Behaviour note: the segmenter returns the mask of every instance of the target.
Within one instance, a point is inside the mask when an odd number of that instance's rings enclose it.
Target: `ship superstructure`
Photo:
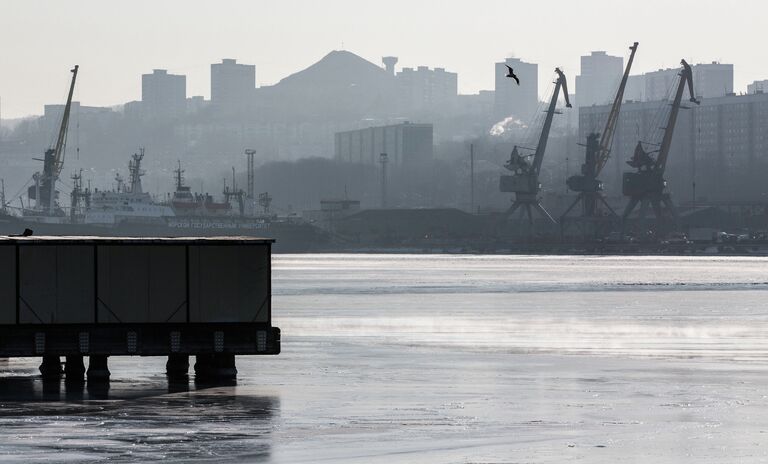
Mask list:
[[[164,217],[175,216],[172,207],[154,201],[150,194],[143,191],[141,178],[145,173],[140,166],[145,154],[143,147],[138,153],[134,154],[129,162],[129,184],[125,185],[120,175],[116,175],[117,188],[110,191],[101,191],[96,188],[90,196],[90,206],[85,213],[83,224],[117,225],[125,221],[150,223],[163,221]]]
[[[190,186],[185,185],[184,178],[184,171],[179,160],[178,167],[174,172],[175,178],[175,190],[172,195],[170,204],[176,216],[225,216],[231,214],[231,205],[228,201],[222,202],[215,202],[213,196],[207,193],[192,193]]]

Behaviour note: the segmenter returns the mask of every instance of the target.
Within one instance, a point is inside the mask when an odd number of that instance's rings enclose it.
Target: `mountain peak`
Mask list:
[[[260,94],[269,102],[271,114],[284,114],[288,118],[295,118],[298,113],[305,118],[313,116],[320,119],[349,119],[353,120],[374,115],[390,114],[397,102],[396,79],[382,68],[349,51],[341,50],[333,50],[318,61],[305,69],[286,77],[273,86],[266,89]]]
[[[338,84],[351,84],[364,85],[368,82],[379,85],[391,80],[391,76],[382,68],[349,51],[343,50],[333,50],[318,61],[307,68],[283,79],[276,85],[292,84],[296,82],[311,85],[310,81],[334,82]]]

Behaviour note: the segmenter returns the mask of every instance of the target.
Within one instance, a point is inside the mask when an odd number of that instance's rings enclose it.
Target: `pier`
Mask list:
[[[197,377],[212,379],[234,378],[237,373],[235,357],[239,355],[275,355],[280,353],[280,329],[271,325],[271,240],[245,237],[180,238],[34,237],[0,237],[0,340],[0,357],[41,357],[40,371],[44,378],[57,378],[63,375],[68,379],[109,380],[109,356],[168,356],[166,371],[170,379],[188,375],[191,355],[195,357],[194,370]]]

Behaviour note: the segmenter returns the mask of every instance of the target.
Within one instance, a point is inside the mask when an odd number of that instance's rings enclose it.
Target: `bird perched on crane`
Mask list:
[[[516,85],[520,85],[520,81],[518,77],[514,74],[513,68],[512,68],[508,65],[504,65],[508,68],[508,72],[505,77],[512,78],[518,84]]]

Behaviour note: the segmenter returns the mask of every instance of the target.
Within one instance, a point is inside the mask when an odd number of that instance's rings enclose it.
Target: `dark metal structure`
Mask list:
[[[539,180],[539,175],[554,114],[559,113],[555,110],[560,91],[562,89],[567,108],[571,108],[567,88],[566,77],[560,69],[556,68],[557,79],[555,83],[555,88],[547,109],[545,110],[546,115],[537,146],[530,162],[526,159],[530,157],[519,154],[517,145],[513,149],[509,160],[504,167],[514,174],[500,176],[500,192],[515,192],[515,198],[512,205],[506,213],[507,218],[511,217],[519,209],[521,216],[527,215],[529,225],[533,225],[533,210],[537,211],[551,222],[557,223],[540,203],[538,197],[541,187]]]
[[[664,174],[679,110],[684,108],[681,104],[684,91],[687,85],[690,96],[689,101],[699,105],[694,94],[692,69],[685,60],[681,60],[682,67],[679,80],[666,124],[662,141],[655,159],[651,155],[655,152],[646,152],[640,140],[631,159],[627,162],[631,167],[636,168],[636,172],[626,172],[623,176],[623,194],[630,198],[622,216],[622,221],[626,221],[635,208],[640,204],[639,217],[643,219],[650,204],[658,221],[676,220],[677,214],[669,193],[666,190],[667,185]]]
[[[565,224],[568,215],[575,206],[580,203],[581,207],[580,220],[595,221],[604,218],[604,214],[599,205],[603,205],[612,218],[618,219],[618,216],[605,200],[603,193],[603,184],[598,178],[610,156],[613,139],[619,116],[625,89],[638,45],[637,41],[630,47],[631,53],[602,133],[593,132],[587,135],[585,155],[585,161],[581,167],[581,174],[569,177],[566,182],[569,189],[579,194],[562,215],[561,220],[561,225]]]
[[[236,180],[235,169],[236,168],[232,167],[232,188],[230,189],[225,182],[223,193],[224,198],[226,203],[231,205],[233,199],[235,200],[238,207],[238,213],[241,217],[245,215],[245,203],[244,199],[247,194],[241,189],[237,189]]]
[[[186,374],[189,355],[196,355],[201,366],[199,376],[225,367],[232,373],[235,355],[271,355],[280,353],[280,330],[271,324],[271,240],[241,237],[223,238],[109,238],[84,237],[1,237],[0,242],[0,357],[43,357],[42,374],[55,375],[60,371],[60,356],[66,356],[68,370],[72,365],[76,376],[85,356],[107,376],[106,357],[116,355],[169,356],[168,373]]]

